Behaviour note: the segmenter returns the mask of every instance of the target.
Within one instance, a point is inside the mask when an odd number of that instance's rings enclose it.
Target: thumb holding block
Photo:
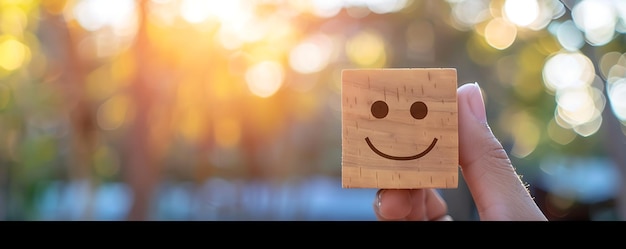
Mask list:
[[[484,104],[480,88],[476,82],[463,85],[457,89],[459,114],[459,163],[461,167],[461,171],[475,202],[481,220],[547,220],[530,195],[526,187],[515,170],[506,152],[491,130],[487,122]]]

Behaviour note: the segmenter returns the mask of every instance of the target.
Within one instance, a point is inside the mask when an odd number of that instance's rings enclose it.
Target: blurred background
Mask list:
[[[342,69],[381,67],[452,67],[458,70],[458,83],[479,82],[484,92],[489,122],[545,214],[552,220],[626,220],[626,0],[227,0],[0,0],[0,220],[376,220],[372,208],[376,189],[341,189],[341,166],[340,73]],[[461,176],[459,189],[441,190],[455,220],[478,220],[474,206]]]

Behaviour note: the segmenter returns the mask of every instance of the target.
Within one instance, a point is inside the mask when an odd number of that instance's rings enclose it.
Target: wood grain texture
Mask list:
[[[457,74],[455,68],[387,68],[385,69],[346,69],[342,71],[342,188],[375,188],[398,189],[434,188],[458,188],[458,149]]]

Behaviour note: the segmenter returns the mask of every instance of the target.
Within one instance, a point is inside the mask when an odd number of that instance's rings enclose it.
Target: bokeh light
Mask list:
[[[77,2],[73,9],[73,15],[82,27],[90,31],[94,31],[106,27],[112,27],[116,32],[120,32],[130,24],[133,23],[132,19],[136,18],[135,13],[135,1],[131,0],[121,0],[112,2],[105,0],[83,0]]]
[[[511,149],[511,155],[519,158],[523,158],[531,154],[536,148],[542,135],[537,120],[527,113],[525,112],[521,112],[512,116],[510,125],[511,125],[510,131],[512,132],[513,138],[514,143]]]
[[[486,20],[491,17],[489,9],[489,5],[490,1],[486,0],[466,1],[452,1],[448,0],[452,5],[452,24],[456,27],[462,30],[466,30],[470,29],[475,25],[480,23]]]
[[[617,118],[623,121],[626,121],[626,98],[623,96],[626,96],[626,78],[622,78],[612,84],[608,93],[608,97],[610,100],[612,109]]]
[[[27,60],[29,55],[30,55],[29,48],[19,41],[11,37],[0,37],[0,66],[6,70],[11,71],[15,70],[22,66]]]
[[[324,69],[330,62],[333,50],[333,42],[327,35],[319,34],[307,39],[297,45],[291,50],[289,58],[289,65],[296,71],[305,74],[315,73]]]
[[[618,52],[612,51],[613,52],[608,52],[601,57],[600,66],[602,73],[606,79],[606,87],[607,97],[611,105],[612,111],[623,124],[626,123],[626,111],[624,106],[626,101],[624,97],[624,87],[626,84],[626,53],[622,54]]]
[[[9,34],[18,36],[22,35],[24,31],[28,26],[28,17],[23,9],[18,6],[8,4],[4,5],[0,11],[0,29],[3,34]]]
[[[554,141],[559,144],[562,145],[566,145],[573,141],[576,137],[576,133],[574,132],[570,129],[563,128],[561,125],[557,124],[556,120],[555,119],[551,119],[548,124],[547,131],[548,136]]]
[[[249,68],[245,74],[246,81],[248,85],[250,91],[254,94],[261,97],[268,97],[277,92],[283,83],[284,77],[284,71],[281,64],[271,61],[263,61]]]
[[[384,40],[376,33],[368,31],[363,31],[353,36],[347,41],[345,50],[348,57],[353,63],[361,67],[381,67],[386,64],[387,56]]]
[[[556,36],[559,42],[563,48],[569,51],[578,51],[585,43],[585,41],[582,33],[576,26],[573,21],[569,20],[563,23],[559,24],[556,32]]]
[[[616,12],[615,11],[614,1],[606,0],[584,0],[577,4],[572,11],[572,18],[581,31],[585,33],[586,40],[592,45],[598,46],[599,45],[604,45],[614,38],[615,28],[616,22],[618,21]]]
[[[522,27],[530,25],[533,22],[539,17],[539,6],[536,0],[506,0],[504,7],[504,13],[508,20],[517,25]]]
[[[213,1],[191,0],[183,0],[180,5],[180,13],[183,18],[187,21],[191,23],[198,23],[203,21],[207,19],[212,14],[216,14],[211,12],[219,9],[224,11],[224,8],[216,8],[213,4],[227,3],[238,2],[236,1],[219,2]]]
[[[589,58],[582,54],[577,52],[573,53],[558,53],[550,57],[546,62],[543,71],[544,82],[548,90],[554,92],[564,89],[576,87],[581,87],[589,85],[592,81],[595,74],[595,70],[592,63]]]
[[[593,97],[600,98],[596,96],[602,96],[597,89],[589,87],[577,87],[562,90],[557,93],[556,98],[558,107],[557,108],[558,115],[569,124],[575,127],[589,122],[600,116],[603,106],[603,101],[597,101],[601,103],[595,102]]]
[[[502,18],[495,18],[490,21],[485,28],[485,38],[488,44],[497,49],[502,50],[507,48],[512,45],[515,40],[517,35],[517,31],[516,27],[508,22]]]
[[[593,84],[596,78],[595,69],[590,59],[584,55],[578,52],[562,52],[554,55],[547,59],[543,71],[543,78],[546,89],[555,95],[555,99],[557,106],[555,113],[558,117],[559,123],[563,128],[572,129],[582,136],[587,137],[597,132],[602,122],[601,114],[604,109],[606,101],[606,97],[598,87]]]

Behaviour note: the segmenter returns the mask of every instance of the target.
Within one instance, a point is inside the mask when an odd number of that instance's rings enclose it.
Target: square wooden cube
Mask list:
[[[397,189],[437,188],[457,188],[459,172],[458,165],[458,139],[457,74],[455,68],[383,68],[379,69],[346,69],[342,71],[342,188],[374,188]]]

